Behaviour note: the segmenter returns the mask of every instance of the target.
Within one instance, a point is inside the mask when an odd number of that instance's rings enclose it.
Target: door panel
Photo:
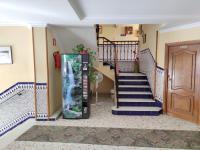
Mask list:
[[[181,118],[194,122],[197,122],[198,118],[199,102],[199,94],[198,90],[199,82],[199,76],[198,74],[199,70],[197,66],[198,61],[199,57],[199,49],[200,45],[190,45],[184,46],[184,50],[179,44],[179,46],[175,46],[169,47],[169,51],[168,78],[168,89],[167,106],[167,110],[168,114]]]
[[[184,52],[177,52],[173,53],[172,62],[173,67],[172,70],[173,74],[172,81],[172,89],[174,90],[178,89],[182,89],[182,88],[186,90],[194,90],[194,79],[195,67],[196,57],[196,53],[192,52],[193,53],[186,51],[182,51]]]
[[[193,103],[194,101],[193,96],[185,96],[179,95],[172,93],[171,96],[172,94],[171,101],[171,108],[178,112],[183,113],[187,113],[185,114],[189,113],[192,113],[193,107]]]

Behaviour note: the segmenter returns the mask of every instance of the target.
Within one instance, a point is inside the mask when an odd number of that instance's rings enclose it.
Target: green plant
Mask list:
[[[75,46],[76,47],[72,49],[74,53],[75,53],[79,54],[84,52],[85,53],[89,54],[89,76],[90,82],[94,83],[96,78],[93,67],[94,67],[94,63],[96,60],[96,56],[95,58],[96,52],[92,50],[89,48],[85,48],[84,44],[79,44]]]
[[[79,44],[77,45],[76,46],[76,47],[72,49],[74,53],[78,53],[78,55],[81,51],[85,50],[85,46],[83,44]]]

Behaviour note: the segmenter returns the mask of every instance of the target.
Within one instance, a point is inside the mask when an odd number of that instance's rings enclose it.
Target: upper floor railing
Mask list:
[[[117,53],[117,57],[118,61],[133,61],[138,57],[138,53],[139,47],[138,49],[139,41],[111,41],[104,37],[98,37],[98,56],[99,60],[106,62],[112,62],[114,59],[114,51],[116,48]],[[114,46],[115,44],[115,47]]]

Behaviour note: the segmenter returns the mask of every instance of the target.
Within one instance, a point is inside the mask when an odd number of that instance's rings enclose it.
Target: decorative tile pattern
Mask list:
[[[134,70],[134,61],[119,61],[119,68],[121,72],[133,72]]]
[[[24,91],[20,92],[20,95],[16,95],[11,98],[0,105],[0,136],[4,134],[25,120],[29,119],[30,117],[34,117],[34,90],[22,90]]]
[[[48,108],[47,103],[47,91],[46,87],[44,88],[45,87],[40,87],[40,88],[36,90],[37,104],[37,119],[48,119],[48,118],[47,112],[48,114],[47,106]]]
[[[0,94],[0,104],[4,102],[8,99],[12,97],[24,89],[30,88],[29,89],[33,88],[33,83],[29,82],[23,82],[25,83],[19,82],[15,84],[6,90],[1,93]]]
[[[116,128],[94,127],[77,127],[55,126],[40,126],[36,125],[31,128],[18,138],[17,141],[53,142],[70,143],[77,143],[88,144],[105,145],[128,146],[146,147],[165,148],[189,149],[200,149],[200,131],[186,131],[182,130],[180,131],[168,130],[146,129],[134,129]]]
[[[147,50],[142,50],[140,54],[140,70],[141,72],[146,74],[148,78],[149,83],[153,94],[155,89],[155,99],[161,101],[159,102],[163,102],[163,98],[164,82],[164,70],[161,68],[156,66],[156,64],[152,55],[149,49],[145,49]],[[154,86],[155,74],[155,68],[156,70],[156,90]]]
[[[35,117],[34,98],[34,83],[32,82],[19,82],[14,85],[5,91],[0,94],[0,136],[1,136],[18,125],[22,123],[28,119],[31,118]],[[46,83],[37,83],[36,86],[36,90],[38,102],[37,104],[38,110],[37,119],[41,119],[44,120],[48,119],[47,112],[47,102],[46,97],[47,99],[47,94]]]
[[[156,70],[156,92],[155,99],[161,101],[159,102],[163,102],[163,98],[164,84],[164,69],[163,69],[159,67],[157,67]]]
[[[154,83],[155,71],[156,65],[152,55],[149,49],[146,49],[141,51],[140,52],[139,58],[140,62],[140,72],[145,73],[147,76],[152,92],[153,94],[155,89],[154,87]]]

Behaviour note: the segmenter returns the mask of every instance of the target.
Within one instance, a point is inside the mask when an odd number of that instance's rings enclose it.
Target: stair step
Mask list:
[[[103,65],[111,65],[107,62],[103,62]]]
[[[148,85],[120,85],[117,87],[122,88],[122,87],[125,88],[138,88],[136,87],[141,88],[150,88],[150,86]]]
[[[159,104],[161,103],[152,99],[130,99],[132,98],[128,99],[124,99],[120,98],[118,100],[118,106],[126,106],[130,107],[135,106],[141,107],[145,106],[146,107],[150,107],[155,106],[160,107],[163,105]]]
[[[130,99],[132,98],[128,99],[120,98],[119,97],[118,102],[155,102],[155,100],[151,99]]]
[[[150,87],[118,87],[118,91],[139,91],[143,92],[147,91],[151,91]]]
[[[163,108],[157,107],[126,107],[122,106],[117,108],[115,105],[113,108],[112,106],[112,114],[117,115],[142,115],[153,116],[157,116],[161,113],[162,109]]]
[[[153,97],[153,95],[151,94],[118,94],[118,96],[116,97],[121,98],[138,98],[141,99],[139,98],[146,99],[152,99]]]
[[[139,79],[140,81],[140,79],[147,80],[147,77],[145,76],[118,76],[118,79],[123,79],[130,80],[134,80],[135,78],[135,80]]]
[[[139,91],[140,92],[136,91],[137,92],[133,91],[119,91],[118,94],[122,94],[133,95],[139,95],[137,94],[146,95],[152,95],[152,93],[147,91],[143,92]]]
[[[118,79],[118,82],[148,82],[148,80],[144,79],[127,79],[129,80],[125,79]]]
[[[146,78],[146,75],[141,73],[119,73],[119,76],[145,76]]]
[[[149,85],[148,81],[119,81],[118,84],[121,85]]]

